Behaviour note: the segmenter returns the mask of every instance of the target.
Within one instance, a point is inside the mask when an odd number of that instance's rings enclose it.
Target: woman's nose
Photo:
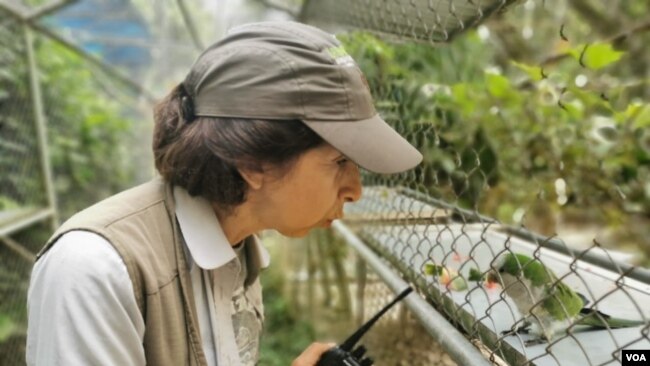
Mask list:
[[[355,202],[359,200],[362,193],[362,189],[361,178],[358,166],[352,163],[350,167],[344,183],[341,189],[341,194],[343,202]]]

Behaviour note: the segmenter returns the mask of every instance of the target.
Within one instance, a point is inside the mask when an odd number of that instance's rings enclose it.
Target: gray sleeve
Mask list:
[[[143,343],[145,325],[134,296],[131,282],[125,264],[112,245],[99,235],[82,231],[75,231],[65,234],[33,267],[28,294],[28,326],[26,356],[27,365],[146,365]]]

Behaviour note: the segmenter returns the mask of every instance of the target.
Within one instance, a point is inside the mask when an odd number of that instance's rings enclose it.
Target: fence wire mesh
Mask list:
[[[347,222],[372,247],[412,281],[440,312],[471,338],[489,346],[493,359],[501,359],[512,365],[606,365],[622,363],[621,349],[650,349],[650,309],[644,305],[650,300],[649,243],[650,119],[647,45],[649,24],[644,18],[646,3],[617,2],[607,9],[588,1],[529,1],[504,9],[488,22],[441,48],[425,44],[448,40],[477,20],[454,13],[427,13],[432,2],[419,1],[339,2],[309,2],[304,13],[317,24],[330,24],[333,30],[342,25],[370,31],[339,36],[365,72],[380,114],[425,155],[423,164],[411,171],[392,177],[364,174],[364,198],[347,210]],[[490,2],[435,1],[437,8],[460,9],[469,4],[478,15]]]
[[[346,33],[340,37],[366,74],[380,114],[422,151],[425,161],[415,170],[392,177],[364,174],[365,198],[348,210],[348,222],[373,247],[414,283],[430,303],[470,337],[487,345],[493,355],[513,365],[601,365],[621,363],[621,348],[650,348],[649,310],[650,282],[647,270],[626,264],[648,266],[650,199],[650,131],[648,39],[647,2],[615,0],[606,6],[590,1],[478,1],[316,0],[304,2],[300,18],[323,27],[365,30],[373,33]],[[65,53],[48,37],[36,34],[38,67],[52,86],[43,90],[45,111],[54,140],[53,162],[57,188],[62,195],[86,197],[72,211],[116,189],[128,168],[102,167],[111,162],[128,163],[121,151],[125,142],[116,138],[128,115],[138,113],[130,92],[93,64]],[[36,144],[22,23],[0,9],[0,212],[2,216],[14,209],[47,205]],[[0,354],[4,364],[22,364],[24,337],[24,298],[30,262],[18,246],[35,252],[43,238],[30,244],[19,237],[20,244],[4,238],[1,252]],[[590,318],[603,324],[604,316],[575,313],[575,302],[592,309],[644,324],[616,329],[612,326],[589,328],[579,323]],[[112,112],[116,122],[98,132],[93,126],[107,122],[94,113],[105,106],[88,107],[91,100],[112,100],[129,106],[130,112]],[[172,21],[155,23],[168,35],[184,33],[184,49],[193,48],[179,15]],[[62,99],[81,74],[93,92],[71,103]],[[538,273],[546,282],[542,287],[527,283],[526,274],[541,263],[547,268]],[[528,256],[515,259],[510,278],[498,269],[510,252]],[[567,288],[582,293],[586,300],[563,300]],[[88,187],[102,181],[101,190],[76,191],[74,186]],[[527,321],[533,324],[530,333],[513,332]],[[355,303],[354,298],[340,289],[341,302]],[[326,244],[318,244],[311,253],[327,254]],[[86,112],[75,123],[68,120],[77,110]],[[342,267],[333,266],[331,279],[341,277]],[[158,4],[150,19],[169,10]],[[551,307],[563,326],[548,320]],[[622,248],[634,251],[633,257],[611,250]],[[97,151],[91,148],[97,140],[106,142]],[[537,345],[541,334],[551,338]]]
[[[340,0],[329,0],[325,1],[306,1],[301,14],[304,19],[319,25],[329,27],[334,25],[371,31],[379,34],[431,42],[447,42],[464,30],[472,27],[495,12],[511,4],[513,0],[485,0],[481,1],[467,0],[415,0],[405,1],[385,0],[381,1],[363,0],[344,1]]]
[[[12,19],[0,9],[0,169],[3,173],[0,177],[0,227],[6,226],[34,214],[48,205],[43,174],[38,152],[37,128],[30,85],[29,63],[25,42],[24,28],[21,23]]]
[[[445,352],[443,347],[428,336],[419,321],[404,305],[403,307],[397,309],[392,316],[386,316],[379,320],[368,335],[361,342],[368,350],[368,354],[374,359],[377,366],[384,365],[398,365],[455,366],[456,364]],[[380,280],[370,271],[364,291],[365,301],[363,319],[370,319],[395,297],[394,293]]]
[[[283,294],[291,300],[292,312],[315,327],[314,339],[328,339],[341,342],[366,321],[394,299],[394,294],[373,269],[341,240],[326,230],[317,230],[305,239],[289,241],[276,235],[267,235],[263,240],[275,243],[272,247],[275,262],[269,271],[282,271],[287,280]],[[387,312],[363,337],[357,346],[362,345],[367,349],[366,356],[372,358],[377,366],[401,365],[418,366],[455,366],[456,364],[444,350],[427,332],[410,310],[401,303]]]
[[[75,212],[118,191],[150,178],[153,171],[148,144],[141,143],[141,136],[150,136],[151,124],[142,122],[150,114],[151,104],[137,90],[96,61],[81,48],[58,38],[42,20],[25,20],[26,16],[45,2],[0,2],[0,300],[0,365],[25,365],[26,309],[27,289],[34,256],[51,233],[51,227],[45,219],[52,218],[57,212],[64,220]],[[47,196],[49,188],[58,197],[58,205]]]
[[[38,151],[37,129],[30,83],[30,74],[24,26],[0,9],[0,172],[0,229],[3,233],[0,238],[4,245],[0,245],[0,313],[0,358],[3,364],[12,365],[24,364],[24,332],[27,279],[31,268],[30,255],[27,250],[4,235],[8,234],[13,226],[36,215],[48,206],[46,195],[45,180]]]

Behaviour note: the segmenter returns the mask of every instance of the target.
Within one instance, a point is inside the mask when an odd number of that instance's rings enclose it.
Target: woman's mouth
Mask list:
[[[340,219],[343,217],[342,214],[340,215],[336,215],[336,216],[332,218],[328,218],[323,221],[323,225],[327,227],[331,227],[333,221]]]
[[[325,226],[327,227],[331,227],[332,224],[334,220],[338,219],[336,218],[332,219],[326,219],[324,223]]]

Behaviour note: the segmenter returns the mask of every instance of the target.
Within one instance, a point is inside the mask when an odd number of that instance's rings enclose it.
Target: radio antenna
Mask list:
[[[409,286],[409,287],[402,291],[392,302],[388,304],[369,320],[364,324],[355,332],[347,339],[341,344],[339,348],[345,351],[350,352],[355,345],[368,330],[373,326],[376,321],[394,305],[413,291],[413,288]]]

